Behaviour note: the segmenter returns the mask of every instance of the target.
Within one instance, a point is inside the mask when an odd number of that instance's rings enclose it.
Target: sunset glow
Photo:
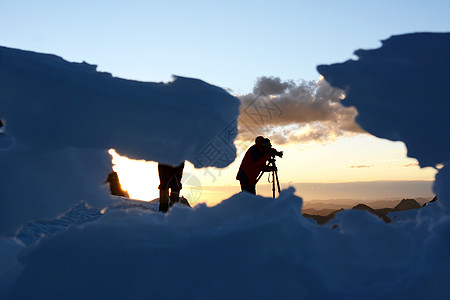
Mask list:
[[[113,170],[117,172],[123,189],[127,190],[131,198],[149,201],[159,197],[159,189],[158,191],[159,182],[158,171],[156,162],[150,162],[143,160],[133,160],[118,154],[114,149],[110,149],[108,153],[112,156]]]
[[[324,144],[316,143],[274,145],[277,149],[285,151],[284,157],[277,160],[281,187],[294,186],[298,183],[308,183],[335,184],[339,183],[379,181],[390,181],[394,182],[420,180],[433,181],[436,171],[432,168],[420,168],[415,159],[406,157],[406,149],[403,143],[384,140],[368,135],[355,135]],[[205,203],[209,206],[215,205],[241,191],[239,183],[235,178],[237,170],[249,145],[245,148],[238,150],[238,157],[231,165],[223,169],[212,168],[196,169],[190,162],[186,161],[182,180],[183,188],[180,193],[193,205],[200,203]],[[143,160],[133,160],[119,154],[112,148],[109,152],[113,159],[113,168],[119,175],[120,180],[124,189],[128,190],[131,198],[149,201],[159,197],[159,181],[157,163]],[[305,200],[329,198],[329,192],[319,190],[312,194],[306,194],[299,188],[296,193]],[[268,187],[266,174],[257,187],[258,194],[270,197],[272,192]],[[354,190],[355,194],[363,192]],[[403,193],[399,193],[398,197],[402,197]],[[430,190],[427,195],[432,195]]]
[[[149,201],[159,198],[159,186],[158,163],[153,161],[137,160],[130,159],[117,153],[115,149],[111,149],[107,152],[112,156],[113,170],[117,172],[123,189],[127,190],[131,198],[140,200]],[[195,170],[191,163],[186,163],[185,169],[181,180],[183,187],[180,195],[186,198],[192,206],[200,202],[203,193],[201,182],[197,175],[204,173],[202,170]]]

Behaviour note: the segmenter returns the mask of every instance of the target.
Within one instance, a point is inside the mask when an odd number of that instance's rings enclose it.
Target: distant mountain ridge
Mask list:
[[[414,209],[419,209],[426,205],[427,203],[436,201],[436,197],[431,201],[424,203],[424,205],[419,204],[419,202],[414,199],[404,199],[399,202],[395,207],[391,208],[381,208],[375,209],[366,204],[360,203],[350,208],[356,210],[364,210],[369,212],[373,214],[382,219],[387,223],[390,223],[391,221],[387,216],[388,212],[393,212],[404,211]],[[344,208],[330,212],[331,209],[323,209],[317,210],[313,208],[304,209],[302,213],[304,217],[314,219],[319,225],[323,225],[335,217],[336,213],[344,210]],[[328,211],[329,212],[329,213],[325,215]]]
[[[319,211],[323,210],[323,213],[318,213],[321,215],[328,215],[327,211],[332,210],[329,212],[343,208],[344,209],[349,209],[359,204],[365,204],[375,209],[388,208],[393,208],[403,200],[396,198],[388,198],[386,199],[375,200],[341,199],[315,200],[309,201],[305,201],[303,205],[303,211],[311,214],[315,211]],[[404,198],[402,199],[413,199],[421,205],[431,202],[432,197],[427,198],[421,197],[415,197],[413,198]]]

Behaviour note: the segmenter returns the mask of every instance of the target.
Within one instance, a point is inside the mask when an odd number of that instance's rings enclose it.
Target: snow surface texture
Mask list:
[[[450,217],[445,205],[450,199],[448,165],[437,174],[435,189],[439,198],[435,205],[429,205],[419,210],[416,215],[403,218],[401,222],[388,224],[366,211],[349,210],[338,214],[329,225],[319,227],[313,220],[304,218],[300,214],[302,199],[295,196],[292,188],[283,191],[277,200],[240,193],[214,207],[199,205],[192,209],[176,206],[166,215],[146,209],[110,209],[94,220],[68,229],[33,246],[26,247],[18,239],[0,240],[1,262],[8,261],[8,265],[0,267],[1,297],[9,299],[266,299],[448,299],[450,295]],[[359,97],[370,97],[374,89],[369,89],[364,93],[365,76],[371,76],[371,83],[381,86],[386,76],[398,68],[397,63],[410,65],[413,70],[415,61],[429,54],[428,44],[434,44],[437,48],[449,47],[450,35],[417,35],[396,36],[385,42],[381,50],[372,52],[372,63],[361,57],[361,63],[371,65],[375,73],[357,73],[358,60],[338,76],[359,79],[356,83],[344,81],[350,97],[355,90],[362,92]],[[386,94],[397,93],[397,89],[408,86],[408,79],[417,72],[410,72],[396,79],[396,85],[387,85],[382,88]],[[422,125],[431,135],[446,134],[438,129],[448,126],[445,120],[431,122],[422,120]],[[429,104],[426,100],[422,103],[410,93],[404,93],[415,106],[412,112],[443,109]],[[419,160],[444,162],[449,161],[433,155],[432,148],[419,147],[416,153]],[[380,110],[388,113],[398,105],[387,97],[376,98]],[[445,94],[446,84],[432,91],[424,84],[413,88],[427,90],[435,99]],[[393,130],[421,120],[401,115],[401,122],[391,123]],[[383,51],[384,47],[397,48],[404,52],[404,56],[388,58],[392,51]],[[377,58],[391,61],[391,69],[385,75]],[[389,118],[380,118],[380,111],[374,109],[372,113],[377,115],[382,130]],[[331,65],[323,75],[333,78],[335,69]],[[440,138],[440,147],[448,147],[449,139]],[[411,145],[420,144],[421,135],[417,134]],[[442,58],[432,57],[443,63],[448,57],[448,50]],[[414,40],[414,47],[404,47]],[[450,79],[448,74],[443,73],[446,82]]]
[[[66,211],[72,206],[82,200],[97,206],[105,205],[109,198],[101,184],[111,170],[111,159],[106,150],[112,148],[130,158],[151,160],[174,165],[188,159],[197,167],[213,166],[224,167],[234,161],[236,152],[233,142],[237,133],[237,118],[239,114],[239,100],[222,89],[196,79],[177,77],[170,83],[148,83],[114,78],[111,74],[96,72],[96,66],[85,63],[70,63],[56,56],[0,47],[0,117],[5,123],[0,134],[0,235],[12,235],[21,223],[39,218],[50,218]]]

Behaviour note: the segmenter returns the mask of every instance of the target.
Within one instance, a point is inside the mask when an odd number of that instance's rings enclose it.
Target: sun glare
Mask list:
[[[159,197],[159,192],[158,188],[159,184],[158,170],[156,162],[150,162],[143,160],[133,160],[119,154],[113,149],[111,149],[107,152],[112,156],[113,170],[117,172],[123,189],[127,190],[131,198],[149,201]]]

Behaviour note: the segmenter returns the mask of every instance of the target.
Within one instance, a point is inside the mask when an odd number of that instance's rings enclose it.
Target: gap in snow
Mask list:
[[[128,192],[131,199],[147,201],[151,201],[159,198],[159,190],[158,188],[160,183],[158,171],[158,162],[142,160],[135,160],[119,154],[115,149],[111,149],[107,152],[112,156],[113,170],[118,173],[119,178],[122,188]],[[202,193],[202,188],[200,180],[190,171],[194,168],[192,164],[187,162],[183,173],[182,182],[183,187],[181,191],[181,196],[187,199],[191,206],[198,204]]]

